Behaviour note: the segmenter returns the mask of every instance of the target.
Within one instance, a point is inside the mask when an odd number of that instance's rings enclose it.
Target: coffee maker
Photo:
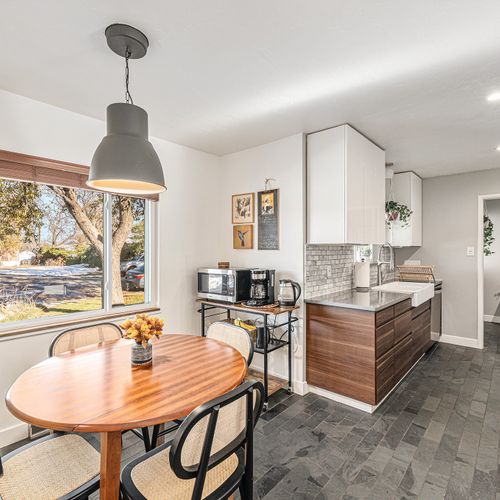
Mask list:
[[[256,307],[272,304],[275,302],[275,270],[257,269],[252,269],[250,279],[251,277],[250,300],[246,301],[245,305]]]

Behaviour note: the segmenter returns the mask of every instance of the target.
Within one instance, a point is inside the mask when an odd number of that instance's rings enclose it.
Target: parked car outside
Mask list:
[[[140,265],[144,265],[144,254],[140,254],[140,255],[133,257],[131,260],[125,261],[120,264],[121,275],[124,277],[127,271],[128,271]]]
[[[124,287],[126,291],[135,290],[144,290],[144,263],[133,268],[128,270],[125,275],[124,282]]]

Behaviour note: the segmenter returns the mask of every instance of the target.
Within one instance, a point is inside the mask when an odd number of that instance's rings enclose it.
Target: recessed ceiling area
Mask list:
[[[295,133],[312,131],[348,122],[387,150],[387,160],[394,163],[394,171],[413,170],[424,177],[500,167],[500,101],[487,101],[488,95],[500,91],[500,3],[496,0],[473,2],[469,0],[372,1],[360,0],[257,0],[249,2],[231,0],[197,1],[151,0],[147,2],[88,0],[81,2],[3,0],[0,21],[0,40],[3,50],[0,71],[0,88],[103,120],[107,103],[123,101],[123,62],[107,48],[103,29],[113,22],[133,24],[151,39],[147,58],[131,62],[130,88],[136,104],[148,110],[151,135],[201,150],[221,155],[269,142]]]

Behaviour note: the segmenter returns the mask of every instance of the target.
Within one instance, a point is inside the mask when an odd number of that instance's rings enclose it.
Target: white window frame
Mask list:
[[[363,258],[364,258],[366,262],[371,262],[369,263],[375,262],[375,252],[376,246],[372,244],[355,244],[357,245],[353,245],[353,258],[355,262],[359,261]],[[370,247],[370,256],[371,257],[367,258],[365,256],[361,255],[362,251],[361,249],[366,247]]]
[[[112,216],[111,206],[112,202],[112,194],[103,193],[104,245],[103,280],[103,307],[97,310],[74,313],[65,313],[55,316],[18,321],[0,323],[0,335],[31,328],[35,325],[44,330],[50,327],[55,327],[68,321],[76,322],[80,320],[84,322],[96,318],[104,319],[106,315],[113,316],[123,313],[124,316],[147,309],[158,308],[158,288],[159,282],[157,278],[158,260],[157,244],[158,240],[157,230],[158,226],[158,203],[145,198],[145,249],[144,253],[145,265],[145,276],[144,303],[112,307],[112,283],[111,260]]]

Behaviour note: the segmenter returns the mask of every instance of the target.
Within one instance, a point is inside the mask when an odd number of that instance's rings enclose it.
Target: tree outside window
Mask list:
[[[78,312],[98,310],[104,308],[104,276],[103,265],[106,265],[105,250],[104,195],[95,191],[0,179],[0,313],[0,322],[10,322]],[[115,306],[144,303],[144,273],[140,273],[137,265],[141,263],[144,271],[145,221],[145,200],[119,196],[108,196],[112,233],[109,238],[112,258],[107,264],[111,267],[111,303]],[[135,269],[135,276],[128,276]]]

